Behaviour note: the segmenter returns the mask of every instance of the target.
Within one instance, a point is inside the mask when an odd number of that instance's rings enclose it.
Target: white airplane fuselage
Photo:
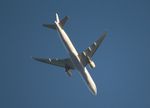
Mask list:
[[[84,67],[78,55],[78,54],[77,50],[76,50],[68,36],[62,28],[60,24],[56,21],[55,20],[56,27],[61,39],[63,42],[69,53],[71,60],[75,67],[80,73],[80,74],[85,81],[87,85],[93,94],[96,95],[97,93],[97,89],[95,84],[91,76],[86,68],[87,67]]]

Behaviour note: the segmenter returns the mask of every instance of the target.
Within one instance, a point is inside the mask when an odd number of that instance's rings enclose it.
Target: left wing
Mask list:
[[[61,67],[66,68],[66,67],[70,69],[74,69],[74,66],[72,62],[69,58],[63,59],[54,59],[46,58],[42,58],[32,57],[34,60],[45,63],[57,66]]]
[[[89,63],[88,62],[94,54],[98,48],[99,47],[106,36],[107,34],[107,32],[104,32],[100,38],[94,42],[93,43],[92,45],[91,45],[81,53],[80,52],[79,56],[84,66],[85,66]]]

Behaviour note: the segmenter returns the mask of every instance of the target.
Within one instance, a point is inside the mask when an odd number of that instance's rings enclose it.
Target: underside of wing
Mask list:
[[[86,49],[81,53],[79,54],[79,58],[80,57],[83,64],[85,67],[88,63],[88,62],[94,54],[98,48],[99,47],[106,36],[107,34],[107,32],[104,32],[99,39],[94,42],[93,43],[93,44]]]
[[[48,64],[49,64],[61,67],[66,68],[66,67],[70,69],[74,69],[73,63],[72,62],[69,58],[63,59],[56,59],[44,58],[32,57],[34,60]]]

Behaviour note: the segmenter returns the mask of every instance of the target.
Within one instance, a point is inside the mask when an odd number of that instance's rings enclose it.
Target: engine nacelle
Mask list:
[[[96,67],[95,63],[91,60],[89,62],[90,69],[91,67],[92,69]]]
[[[72,71],[69,66],[65,66],[65,71],[70,78],[72,75]]]

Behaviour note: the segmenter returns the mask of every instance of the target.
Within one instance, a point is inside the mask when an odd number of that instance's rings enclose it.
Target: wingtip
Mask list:
[[[32,59],[38,61],[39,59],[35,57],[31,56]]]
[[[43,27],[46,27],[46,24],[42,24]]]
[[[31,59],[37,60],[36,59],[36,58],[32,56],[31,55]]]
[[[47,27],[47,24],[42,24],[43,27]]]
[[[69,16],[65,16],[67,20],[68,18],[69,20]]]
[[[107,36],[108,34],[108,32],[106,31],[102,33],[105,35],[103,36]]]
[[[104,40],[103,39],[108,35],[108,32],[103,32],[101,36],[100,35],[100,39]]]

